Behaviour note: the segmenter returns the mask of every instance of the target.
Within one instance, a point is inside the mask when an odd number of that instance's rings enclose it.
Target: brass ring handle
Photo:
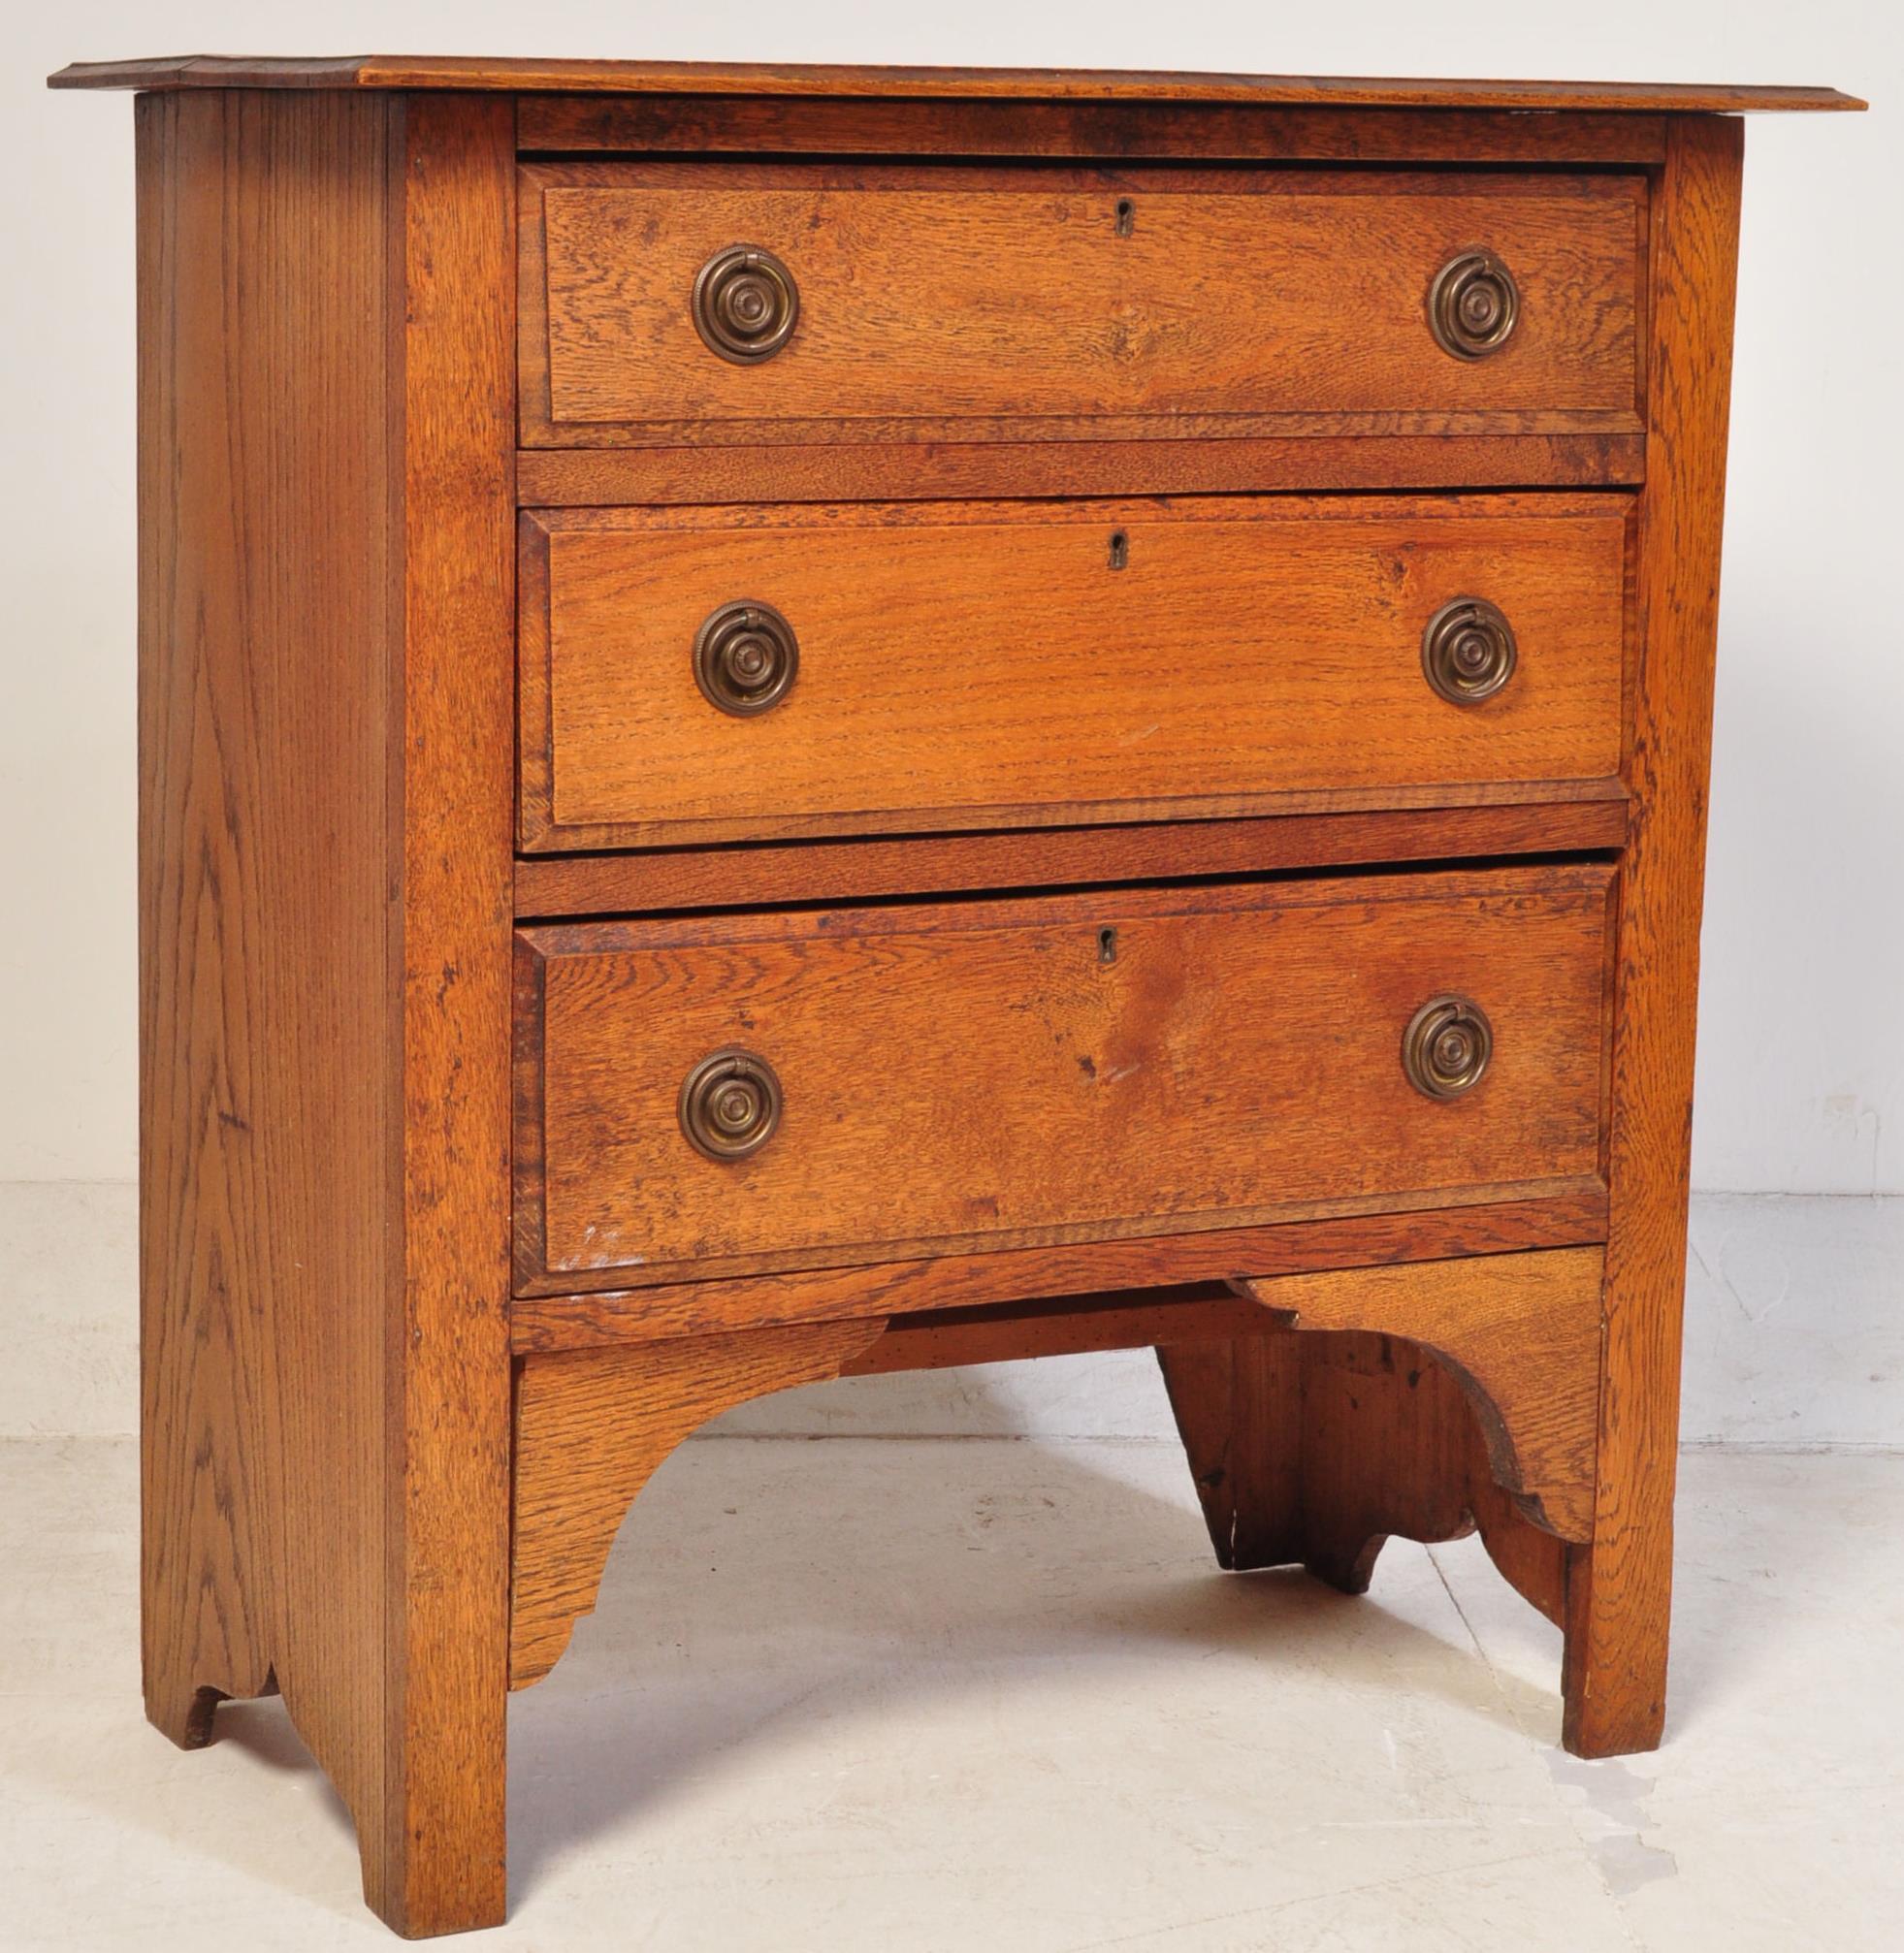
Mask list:
[[[1502,611],[1483,598],[1460,597],[1441,606],[1429,621],[1422,635],[1421,662],[1428,684],[1440,697],[1459,705],[1473,705],[1501,691],[1514,673],[1518,654],[1515,633]]]
[[[1501,349],[1512,334],[1518,321],[1520,301],[1517,284],[1504,263],[1491,252],[1477,249],[1459,254],[1440,269],[1431,286],[1428,304],[1429,322],[1436,340],[1447,353],[1464,360],[1478,360]]]
[[[750,599],[720,605],[699,626],[693,649],[693,667],[697,686],[708,701],[722,711],[737,717],[755,716],[770,709],[785,697],[797,676],[800,654],[796,635],[788,620],[771,605]]]
[[[701,268],[694,283],[692,305],[694,324],[704,343],[719,356],[736,364],[755,364],[771,358],[789,341],[799,316],[799,296],[792,274],[777,257],[758,245],[734,244],[715,254]]]
[[[1471,999],[1447,993],[1426,1002],[1412,1017],[1403,1040],[1403,1067],[1410,1084],[1426,1097],[1447,1101],[1465,1094],[1479,1082],[1489,1064],[1493,1047],[1493,1029],[1485,1012]]]
[[[734,1162],[758,1152],[772,1137],[780,1121],[783,1100],[779,1078],[765,1059],[738,1047],[727,1047],[705,1056],[690,1071],[679,1092],[678,1117],[684,1136],[703,1156],[720,1163]]]

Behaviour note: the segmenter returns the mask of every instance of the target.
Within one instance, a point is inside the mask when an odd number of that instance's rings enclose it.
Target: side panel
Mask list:
[[[144,1647],[147,1713],[177,1742],[207,1741],[216,1699],[282,1688],[293,1716],[357,1820],[371,1903],[408,1934],[496,1923],[503,1914],[502,1746],[507,1590],[507,1003],[510,791],[510,104],[234,91],[140,101],[142,1198]]]
[[[266,1693],[274,1681],[367,1837],[382,1820],[390,1473],[397,1463],[389,1337],[403,1287],[399,860],[392,823],[401,755],[391,658],[401,628],[400,487],[392,412],[402,309],[388,259],[400,102],[234,92],[143,97],[138,104],[140,281],[140,769],[144,1650],[148,1713],[176,1741],[205,1741],[215,1696]]]

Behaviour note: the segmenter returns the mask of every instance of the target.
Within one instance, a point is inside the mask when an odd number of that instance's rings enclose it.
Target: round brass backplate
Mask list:
[[[741,1160],[758,1151],[772,1137],[780,1122],[783,1100],[778,1074],[764,1058],[735,1046],[715,1051],[699,1061],[683,1080],[677,1112],[684,1136],[704,1157],[724,1163]]]
[[[1481,598],[1459,597],[1437,609],[1424,629],[1421,653],[1422,669],[1429,685],[1441,697],[1459,705],[1474,705],[1500,691],[1513,675],[1518,656],[1516,636],[1504,614],[1495,605]]]
[[[786,617],[771,605],[750,598],[719,606],[699,626],[693,649],[693,666],[696,684],[708,701],[722,711],[741,718],[768,711],[785,697],[798,674],[799,649],[796,634]]]
[[[1433,1100],[1450,1100],[1468,1092],[1482,1079],[1493,1051],[1493,1031],[1486,1013],[1471,1000],[1454,993],[1431,998],[1413,1015],[1403,1040],[1403,1067],[1411,1086]]]
[[[694,321],[704,343],[719,356],[736,364],[755,364],[767,360],[783,348],[792,334],[799,315],[799,292],[791,271],[771,253],[756,245],[733,244],[715,254],[702,266],[694,283],[692,302]]]
[[[1519,317],[1520,300],[1517,286],[1505,264],[1491,252],[1479,249],[1463,252],[1441,267],[1430,288],[1427,313],[1436,341],[1448,353],[1463,360],[1479,360],[1499,350],[1512,335]]]

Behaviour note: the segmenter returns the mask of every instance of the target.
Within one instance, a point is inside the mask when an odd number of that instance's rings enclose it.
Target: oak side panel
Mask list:
[[[281,1689],[293,1718],[353,1814],[371,1860],[390,1811],[382,1734],[398,1704],[387,1658],[400,1513],[388,1494],[402,1461],[391,1337],[403,1288],[401,956],[401,702],[391,678],[401,629],[400,460],[389,402],[401,372],[401,304],[387,248],[401,196],[390,172],[403,108],[390,100],[218,93],[143,98],[137,105],[140,275],[140,811],[144,1664],[148,1713],[175,1741],[206,1740],[213,1697]]]
[[[371,1901],[400,1930],[416,1937],[500,1922],[505,1910],[504,1772],[510,1473],[509,1253],[511,828],[513,790],[513,105],[507,100],[438,95],[407,103],[404,176],[403,540],[406,567],[402,665],[403,960],[403,964],[405,1276],[402,1309],[390,1317],[391,1360],[403,1380],[398,1414],[402,1503],[387,1660],[404,1685],[384,1732],[393,1791],[386,1808],[385,1869]]]
[[[277,1687],[357,1823],[367,1899],[398,1929],[415,1935],[497,1922],[503,1911],[502,1744],[507,1599],[507,1000],[510,800],[510,391],[508,108],[363,97],[226,92],[141,102],[142,1261],[145,1670],[149,1713],[176,1739],[205,1741],[215,1697]]]
[[[1653,202],[1649,378],[1650,462],[1639,529],[1640,656],[1632,698],[1629,773],[1633,829],[1617,888],[1616,1010],[1608,1160],[1611,1207],[1606,1256],[1604,1377],[1599,1425],[1599,1478],[1594,1544],[1570,1568],[1565,1743],[1578,1754],[1604,1755],[1656,1746],[1662,1727],[1669,1606],[1696,992],[1743,129],[1733,120],[1674,119]]]

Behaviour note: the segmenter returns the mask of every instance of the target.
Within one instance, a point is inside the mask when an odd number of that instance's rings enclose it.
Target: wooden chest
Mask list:
[[[1505,1579],[1563,1630],[1566,1745],[1589,1757],[1652,1746],[1663,1716],[1689,1105],[1743,110],[1858,107],[1829,91],[371,59],[339,62],[166,61],[67,70],[56,85],[139,88],[145,1687],[151,1719],[183,1745],[207,1741],[217,1700],[277,1690],[357,1820],[370,1903],[410,1936],[492,1924],[504,1914],[503,1704],[557,1661],[631,1497],[681,1437],[740,1398],[847,1373],[1154,1345],[1222,1565],[1296,1564],[1359,1592],[1384,1539],[1480,1532]]]

